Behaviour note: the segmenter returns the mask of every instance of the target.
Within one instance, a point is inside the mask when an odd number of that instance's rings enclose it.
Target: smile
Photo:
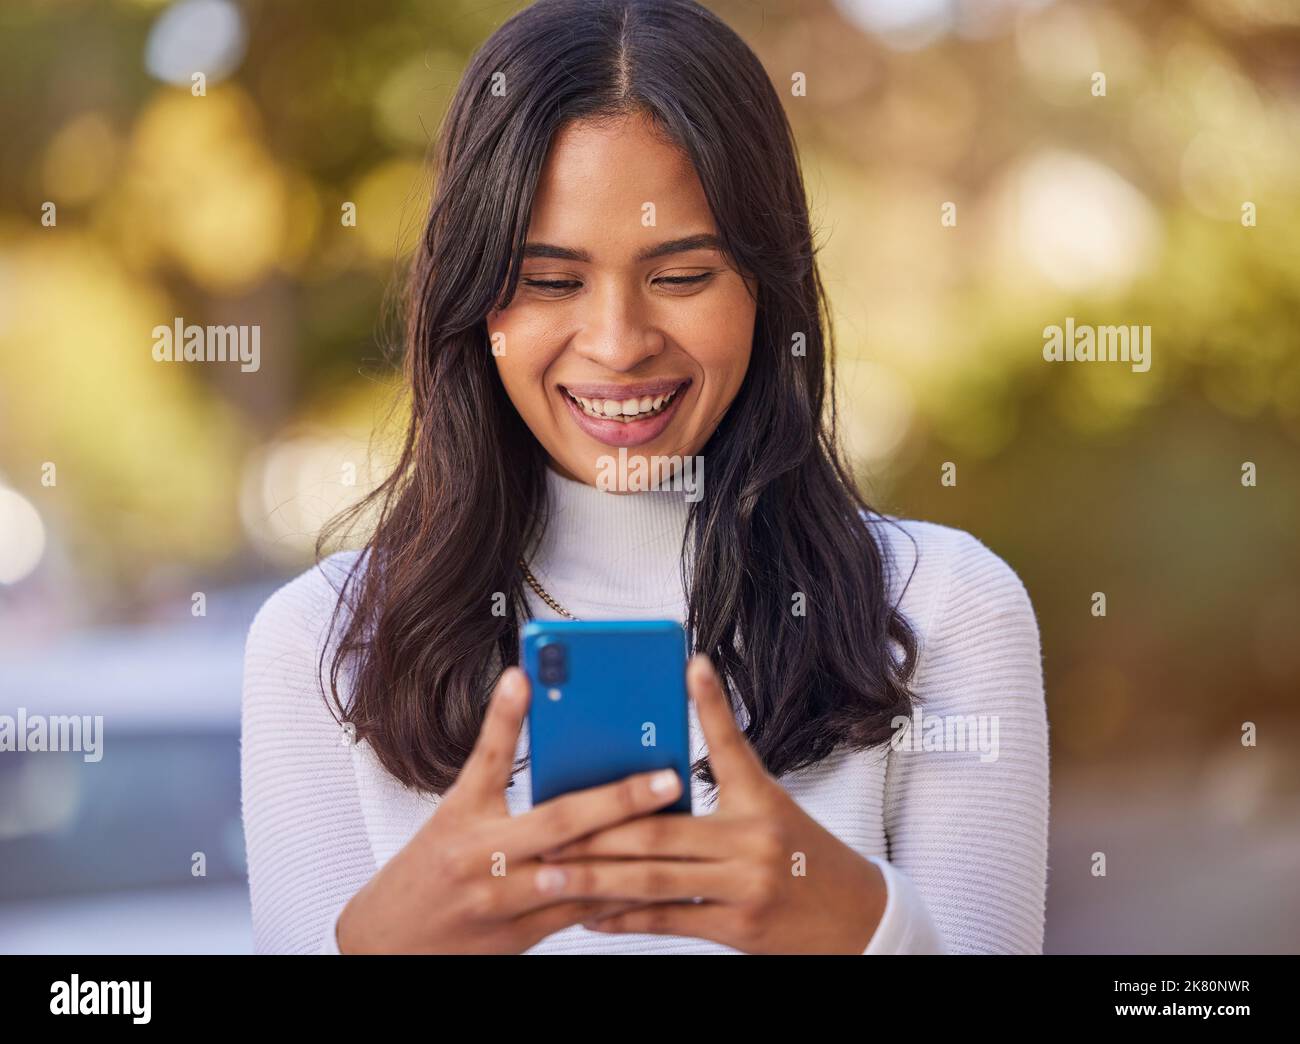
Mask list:
[[[595,440],[610,446],[637,446],[657,438],[664,430],[679,407],[691,379],[670,379],[624,384],[582,384],[562,385],[559,389],[578,427]]]
[[[668,409],[681,388],[662,394],[623,398],[590,398],[576,395],[566,390],[566,394],[588,415],[597,418],[626,422],[655,415]]]

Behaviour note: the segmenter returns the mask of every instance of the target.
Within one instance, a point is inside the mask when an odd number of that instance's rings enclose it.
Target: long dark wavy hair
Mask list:
[[[840,745],[863,750],[888,741],[894,715],[911,716],[916,637],[887,595],[884,554],[867,521],[871,516],[837,447],[828,313],[817,267],[805,192],[791,131],[778,95],[755,54],[721,19],[691,0],[541,0],[507,20],[476,53],[457,90],[436,148],[434,196],[407,282],[403,351],[412,409],[394,471],[371,495],[325,528],[316,550],[365,511],[376,525],[339,591],[330,633],[342,624],[328,670],[334,703],[390,774],[408,786],[441,794],[452,784],[473,747],[499,670],[518,661],[519,628],[527,610],[518,559],[546,524],[545,454],[504,392],[491,355],[485,317],[515,294],[535,187],[554,133],[570,121],[645,114],[693,161],[729,259],[758,282],[757,315],[750,366],[736,398],[704,449],[711,476],[690,512],[683,568],[692,648],[710,655],[732,700],[747,711],[747,738],[775,776],[819,762]],[[703,759],[692,770],[711,787],[716,782]],[[349,676],[350,703],[340,700],[339,678]],[[805,615],[791,611],[802,593]]]

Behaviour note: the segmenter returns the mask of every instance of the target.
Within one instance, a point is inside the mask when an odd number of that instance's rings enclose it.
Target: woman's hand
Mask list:
[[[639,906],[591,918],[586,926],[596,931],[665,934],[704,938],[748,952],[861,954],[871,941],[887,903],[886,885],[879,869],[809,817],[764,768],[737,725],[709,659],[698,654],[687,667],[688,688],[696,706],[718,788],[717,810],[706,816],[664,815],[645,817],[601,830],[544,856],[565,866],[572,878],[561,894],[578,900],[640,900]]]
[[[502,673],[473,751],[435,811],[414,837],[361,888],[339,915],[336,935],[341,953],[522,952],[550,934],[599,914],[629,908],[628,902],[566,897],[545,887],[564,872],[539,860],[539,853],[675,802],[682,784],[671,770],[635,775],[619,782],[558,797],[516,817],[509,814],[505,795],[530,694],[527,676],[514,666]]]

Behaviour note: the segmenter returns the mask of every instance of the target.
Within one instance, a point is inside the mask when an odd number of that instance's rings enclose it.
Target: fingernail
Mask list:
[[[508,667],[504,673],[502,681],[502,694],[508,700],[514,700],[521,692],[520,680],[522,675],[518,668]]]
[[[677,774],[672,769],[666,769],[652,777],[650,785],[652,792],[660,795],[664,795],[674,792],[677,786]]]
[[[567,880],[567,874],[562,870],[550,867],[539,870],[535,877],[535,884],[539,891],[544,893],[553,894],[562,890]]]

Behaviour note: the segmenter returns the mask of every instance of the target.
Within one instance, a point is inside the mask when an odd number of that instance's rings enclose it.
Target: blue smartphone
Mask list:
[[[680,799],[658,812],[691,812],[689,718],[685,683],[686,639],[682,626],[674,621],[533,621],[524,625],[521,636],[521,664],[530,679],[531,697],[528,718],[532,798],[534,805],[569,792],[615,782],[633,774],[665,768],[674,768],[683,785]]]

